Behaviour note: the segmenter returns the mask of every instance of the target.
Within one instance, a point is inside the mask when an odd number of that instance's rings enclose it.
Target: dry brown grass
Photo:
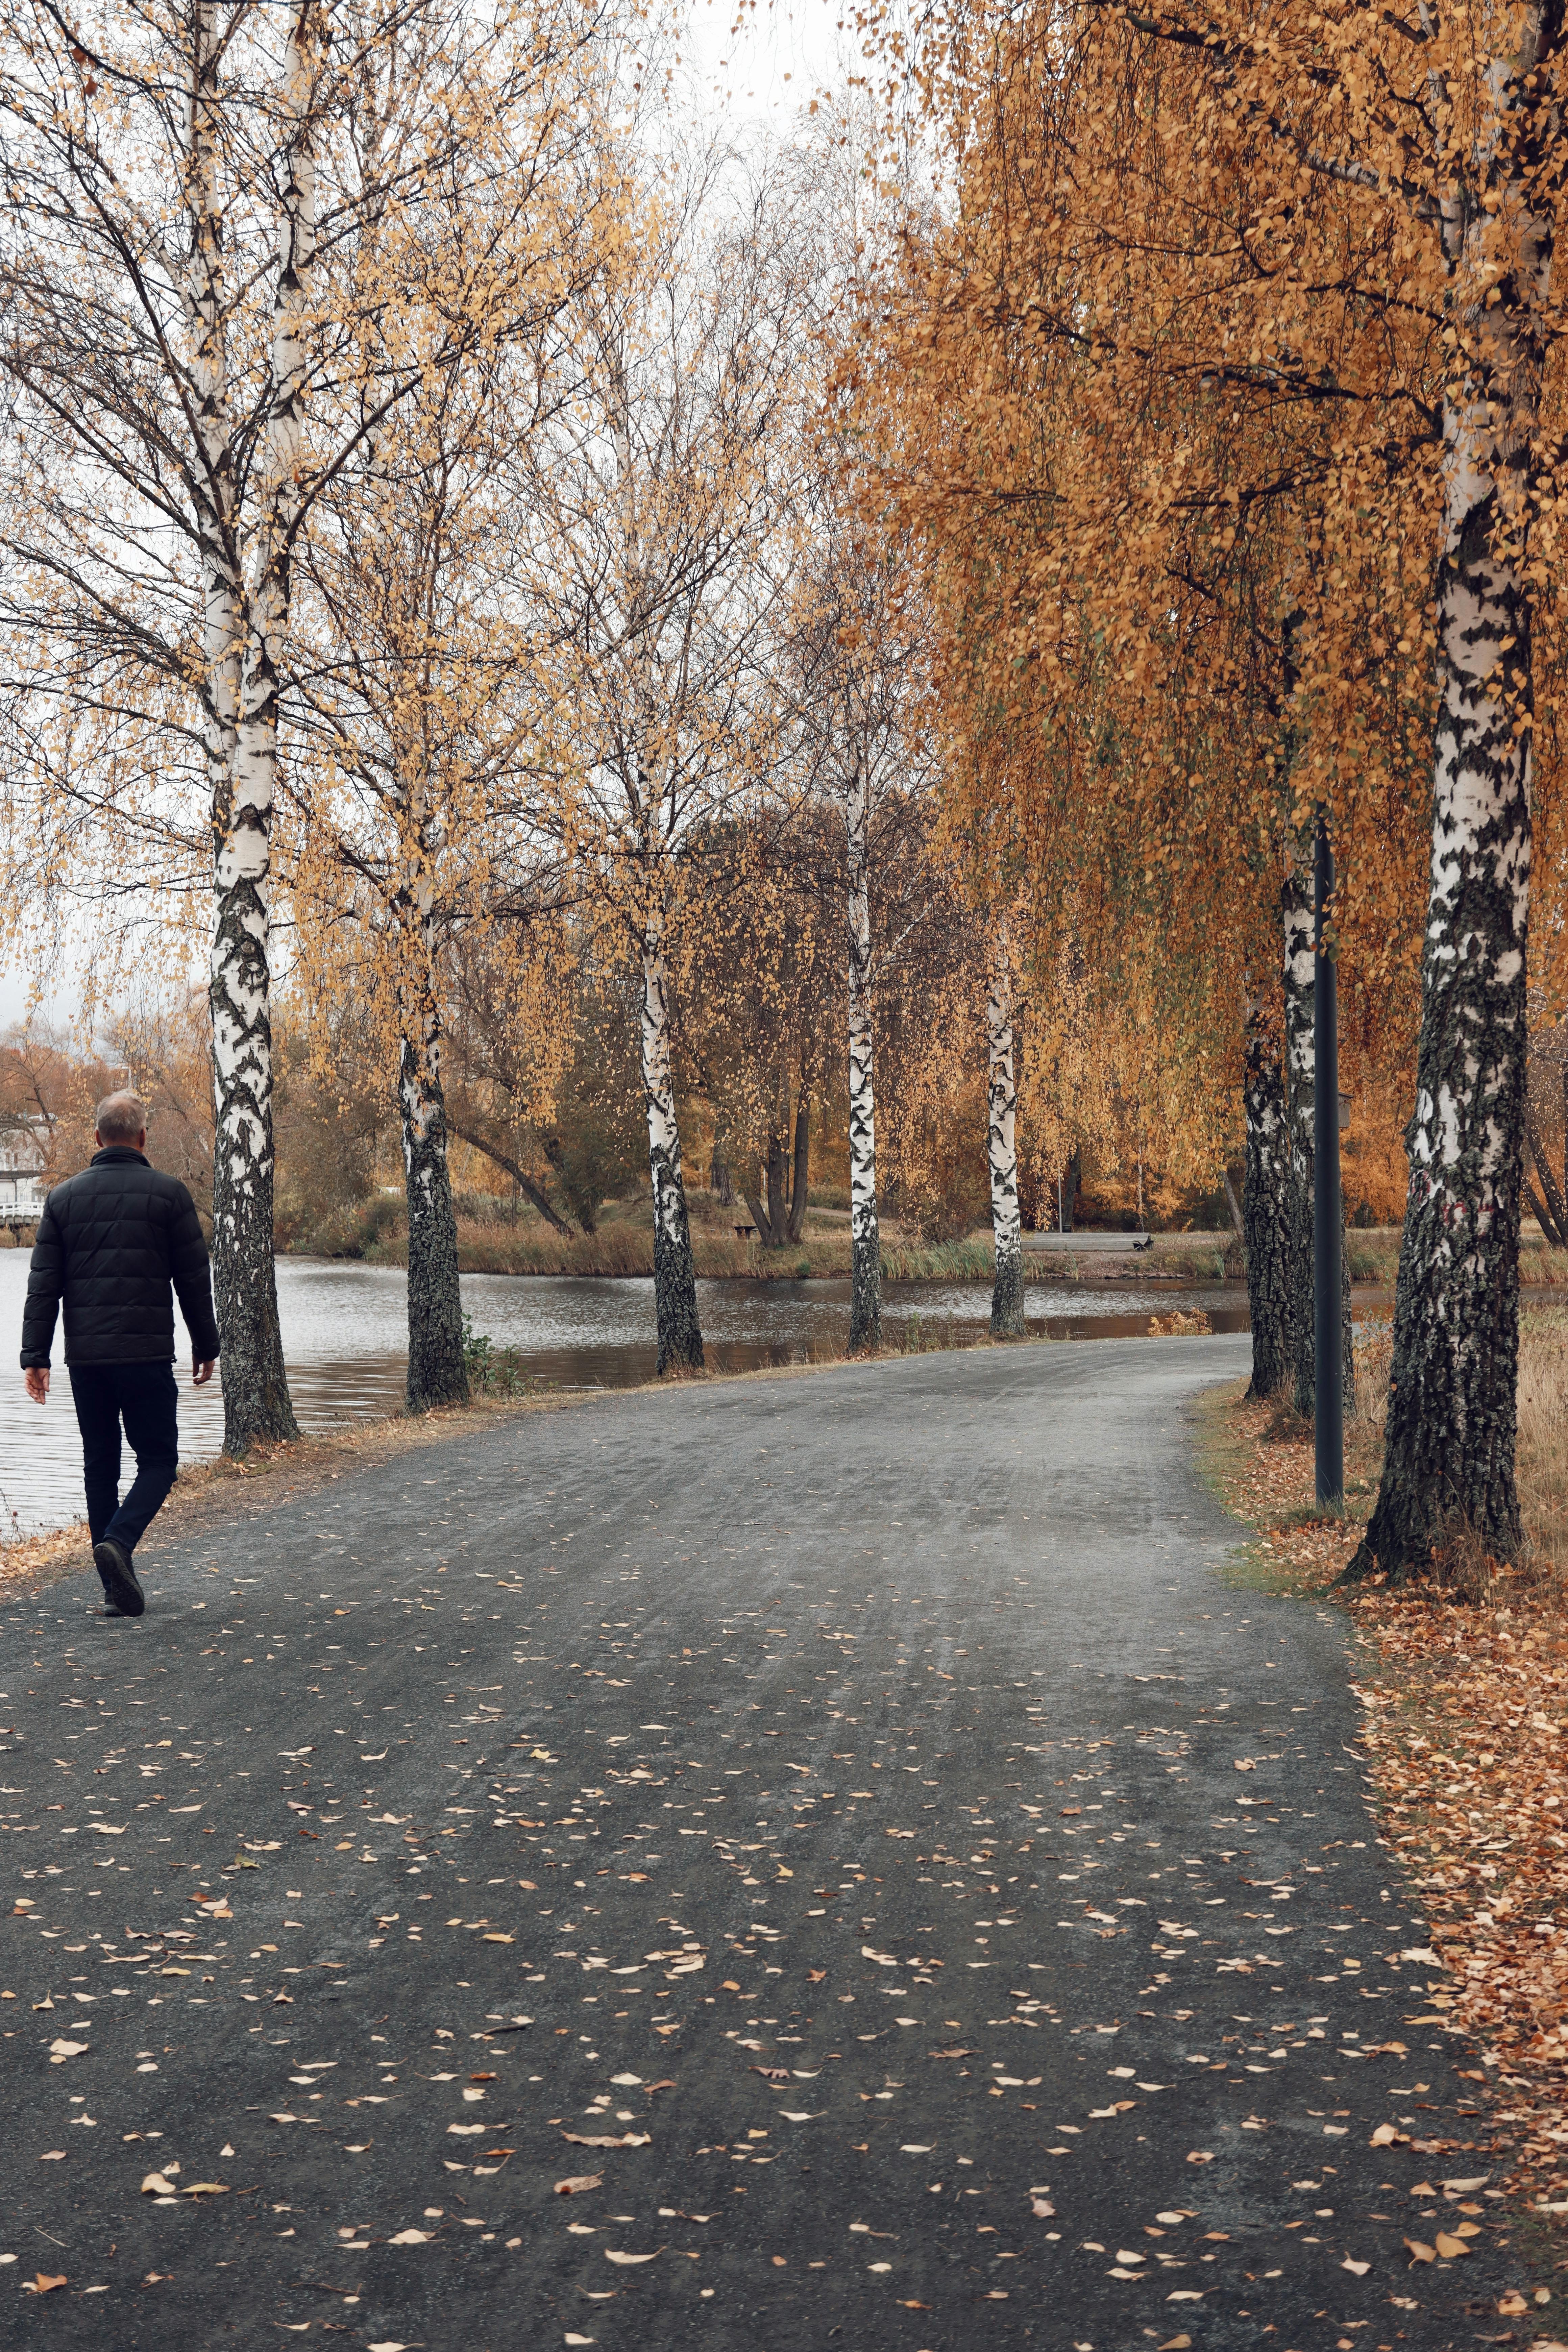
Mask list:
[[[1527,1307],[1521,1320],[1517,1469],[1521,1509],[1530,1547],[1529,1565],[1561,1591],[1568,1580],[1568,1310],[1544,1306]]]

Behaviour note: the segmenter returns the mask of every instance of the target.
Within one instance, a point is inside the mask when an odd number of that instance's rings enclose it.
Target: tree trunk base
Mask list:
[[[851,1281],[852,1286],[850,1327],[847,1351],[851,1355],[875,1353],[881,1348],[881,1303],[879,1239],[874,1218],[868,1233],[858,1231],[853,1237]]]
[[[1027,1337],[1024,1308],[1024,1284],[1021,1250],[1016,1245],[997,1249],[989,1333],[994,1340],[1016,1340]]]

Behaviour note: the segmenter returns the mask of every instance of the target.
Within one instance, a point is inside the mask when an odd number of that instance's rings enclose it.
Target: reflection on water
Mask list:
[[[310,1431],[395,1410],[402,1399],[405,1360],[405,1283],[400,1269],[286,1257],[278,1263],[279,1308],[292,1393],[300,1424]],[[463,1302],[476,1330],[519,1352],[531,1376],[568,1388],[627,1386],[654,1377],[656,1357],[653,1290],[647,1279],[473,1276],[462,1277]],[[0,1532],[60,1524],[81,1509],[79,1444],[57,1337],[55,1386],[42,1411],[26,1400],[16,1363],[28,1253],[0,1251],[0,1324],[12,1370],[0,1369]],[[723,1370],[775,1366],[837,1353],[848,1331],[849,1286],[847,1280],[774,1281],[700,1281],[699,1304],[710,1364]],[[1203,1307],[1217,1331],[1247,1329],[1246,1292],[1235,1287],[1129,1284],[1107,1291],[1068,1283],[1028,1282],[1025,1304],[1030,1333],[1058,1339],[1142,1335],[1152,1314]],[[985,1285],[889,1284],[883,1303],[889,1344],[971,1344],[987,1331],[990,1293]],[[187,1365],[181,1368],[181,1450],[185,1459],[209,1458],[221,1444],[222,1411],[217,1386],[194,1392]]]

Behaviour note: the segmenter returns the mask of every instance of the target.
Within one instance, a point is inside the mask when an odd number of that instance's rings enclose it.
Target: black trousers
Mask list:
[[[156,1360],[69,1367],[69,1378],[84,1449],[84,1474],[89,1525],[93,1543],[109,1537],[132,1551],[174,1484],[177,1466],[177,1387],[172,1361]],[[137,1462],[137,1475],[122,1503],[118,1499],[121,1460],[121,1423]]]

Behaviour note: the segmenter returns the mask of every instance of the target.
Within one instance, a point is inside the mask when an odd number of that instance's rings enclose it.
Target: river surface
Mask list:
[[[402,1402],[405,1370],[405,1280],[401,1269],[289,1257],[277,1263],[279,1309],[293,1402],[302,1427],[315,1432],[395,1411]],[[654,1293],[649,1279],[463,1276],[463,1304],[476,1331],[517,1352],[529,1379],[575,1391],[637,1384],[655,1375]],[[54,1388],[42,1410],[26,1398],[16,1360],[29,1253],[0,1252],[0,1537],[67,1522],[81,1511],[79,1442],[57,1333]],[[779,1366],[841,1353],[848,1331],[849,1286],[847,1280],[736,1280],[699,1282],[699,1306],[710,1365],[724,1370]],[[1203,1307],[1217,1331],[1248,1328],[1243,1286],[1129,1283],[1105,1288],[1074,1283],[1027,1281],[1025,1307],[1031,1334],[1061,1339],[1144,1335],[1152,1316]],[[892,1347],[971,1344],[987,1333],[990,1293],[986,1285],[891,1283],[884,1294],[885,1337]],[[180,1367],[181,1454],[188,1461],[211,1457],[221,1446],[222,1410],[218,1385],[195,1392],[186,1362]]]

